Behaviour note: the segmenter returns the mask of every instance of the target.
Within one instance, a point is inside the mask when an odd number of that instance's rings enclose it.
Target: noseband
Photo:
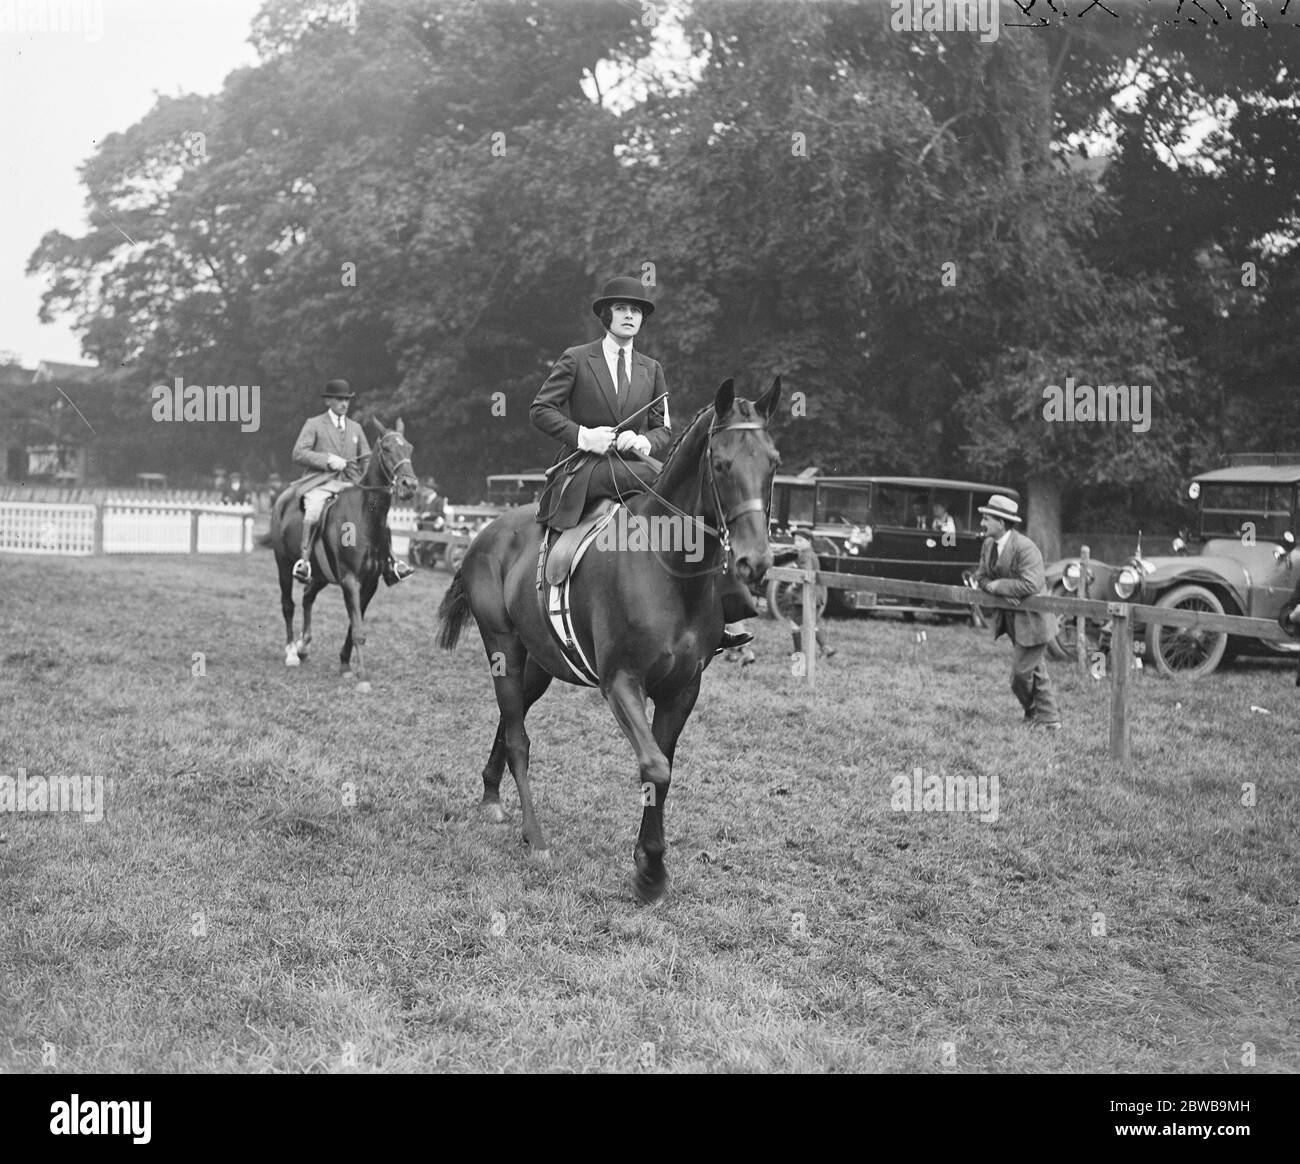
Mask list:
[[[749,421],[710,427],[705,453],[710,490],[713,498],[715,511],[719,516],[719,529],[715,529],[706,522],[702,522],[705,532],[719,539],[723,553],[722,569],[724,573],[730,568],[731,546],[729,525],[733,520],[746,513],[756,511],[766,514],[767,507],[761,498],[748,498],[724,512],[723,505],[713,466],[712,451],[712,438],[715,432],[735,430],[766,430],[766,424]]]
[[[388,480],[386,484],[381,486],[367,486],[357,481],[357,486],[368,491],[381,491],[391,493],[395,492],[398,472],[403,465],[410,467],[414,476],[413,468],[409,457],[405,457],[392,466],[391,471],[380,458],[381,472],[387,474]],[[402,436],[394,430],[383,434],[377,442],[374,450],[370,453],[366,454],[366,458],[372,457],[382,449],[385,440],[392,436]]]

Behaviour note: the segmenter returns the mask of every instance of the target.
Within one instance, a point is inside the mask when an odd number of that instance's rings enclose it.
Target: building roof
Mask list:
[[[90,364],[77,364],[43,360],[38,363],[31,382],[37,383],[58,381],[87,382],[100,378],[101,372],[98,366]]]

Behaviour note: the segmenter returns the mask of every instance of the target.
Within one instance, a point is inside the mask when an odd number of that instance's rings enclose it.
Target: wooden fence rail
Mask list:
[[[814,631],[816,620],[816,586],[920,599],[985,609],[1034,610],[1112,623],[1110,674],[1112,678],[1110,738],[1111,757],[1127,768],[1131,760],[1129,729],[1129,675],[1132,665],[1135,622],[1191,628],[1282,642],[1292,641],[1275,621],[1127,603],[1053,596],[1035,596],[1019,602],[969,588],[790,567],[773,567],[766,578],[803,584],[802,644],[805,657],[805,677],[811,689],[815,689],[816,645]]]

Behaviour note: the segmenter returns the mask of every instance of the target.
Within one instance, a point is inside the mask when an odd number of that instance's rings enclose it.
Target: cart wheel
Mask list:
[[[797,624],[802,622],[803,614],[803,583],[774,580],[768,583],[767,594],[768,615],[775,619],[784,619]],[[819,592],[816,607],[817,618],[821,618],[826,606],[826,595]]]

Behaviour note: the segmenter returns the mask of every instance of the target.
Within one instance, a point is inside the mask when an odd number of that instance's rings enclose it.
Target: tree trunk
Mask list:
[[[1061,489],[1059,483],[1053,478],[1042,475],[1033,475],[1028,480],[1028,519],[1026,527],[1027,536],[1038,546],[1047,564],[1061,557],[1062,532],[1061,527]]]

